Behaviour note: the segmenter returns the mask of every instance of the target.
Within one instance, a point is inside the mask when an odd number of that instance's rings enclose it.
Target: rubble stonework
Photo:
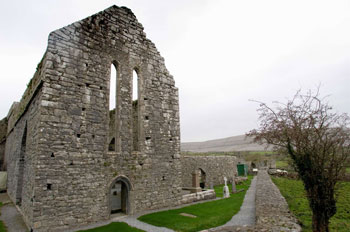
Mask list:
[[[224,177],[226,177],[230,182],[234,176],[237,176],[237,165],[238,161],[237,157],[233,156],[181,156],[182,172],[182,181],[184,187],[188,187],[192,186],[192,174],[194,171],[198,171],[201,173],[200,182],[205,184],[204,188],[209,188],[210,184],[217,185],[224,184]]]
[[[142,26],[131,11],[124,7],[113,6],[105,10],[87,18],[52,32],[49,36],[47,49],[29,85],[20,102],[13,105],[8,116],[8,124],[5,157],[8,173],[8,193],[12,201],[17,203],[29,228],[35,231],[60,231],[90,223],[108,219],[111,214],[111,189],[117,182],[122,184],[126,201],[123,205],[125,212],[130,214],[145,210],[173,206],[181,203],[181,183],[180,140],[178,92],[173,79],[166,68],[163,59],[152,42],[147,39]],[[109,96],[111,64],[117,68],[117,102],[114,116],[109,117]],[[138,99],[133,108],[132,93],[132,74],[134,70],[138,73]],[[108,150],[112,137],[115,139],[115,147]],[[109,125],[116,129],[110,132]]]
[[[2,171],[6,170],[6,168],[4,164],[5,145],[6,144],[7,126],[8,122],[6,116],[4,119],[0,120],[0,171]]]
[[[272,181],[266,170],[259,170],[257,177],[256,185],[255,202],[255,212],[256,220],[255,225],[249,226],[245,225],[235,226],[227,226],[216,228],[210,229],[207,231],[216,232],[261,232],[265,231],[278,232],[282,231],[289,232],[301,232],[301,226],[299,225],[297,220],[294,216],[289,210],[288,205],[285,199],[281,194],[278,188]]]

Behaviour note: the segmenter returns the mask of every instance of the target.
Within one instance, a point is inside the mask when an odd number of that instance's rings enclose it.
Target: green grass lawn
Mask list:
[[[312,231],[312,213],[310,209],[302,181],[298,180],[293,180],[285,178],[272,177],[273,182],[276,184],[287,201],[290,209],[302,224],[303,231]],[[337,196],[337,213],[331,218],[330,223],[330,231],[342,232],[346,232],[350,231],[350,182],[343,182],[339,184],[339,188],[336,194]]]
[[[130,226],[126,223],[122,222],[113,222],[109,224],[101,227],[86,230],[82,230],[78,232],[110,232],[114,231],[119,232],[117,231],[124,232],[144,232],[144,231]]]
[[[235,194],[231,194],[230,198],[222,199],[219,200],[196,204],[178,209],[158,212],[142,216],[138,218],[139,220],[156,226],[165,227],[178,231],[188,232],[197,231],[219,226],[224,224],[232,218],[232,216],[238,212],[242,204],[246,191]],[[252,177],[249,177],[249,180],[237,186],[237,189],[243,189],[248,190]],[[218,197],[222,196],[223,185],[214,187]],[[185,213],[195,215],[197,218],[193,218],[180,215],[180,213]]]
[[[287,161],[276,161],[276,168],[281,169],[285,169],[289,167],[289,165]]]

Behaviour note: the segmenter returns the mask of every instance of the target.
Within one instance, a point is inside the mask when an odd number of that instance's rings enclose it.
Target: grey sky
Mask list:
[[[257,126],[257,104],[247,101],[253,99],[268,102],[289,98],[300,88],[305,89],[314,88],[321,83],[321,94],[330,95],[329,100],[337,111],[350,113],[350,2],[346,0],[313,1],[257,0],[244,1],[228,0],[146,0],[113,1],[109,0],[90,1],[86,0],[57,0],[9,1],[1,0],[0,29],[0,91],[1,95],[0,118],[6,115],[13,101],[19,101],[26,87],[46,49],[48,34],[52,31],[98,12],[112,5],[127,6],[132,10],[143,25],[148,37],[153,41],[164,58],[168,69],[173,76],[180,91],[181,131],[182,141],[200,141],[242,134]]]

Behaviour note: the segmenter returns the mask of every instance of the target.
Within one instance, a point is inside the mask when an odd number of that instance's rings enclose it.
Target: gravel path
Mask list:
[[[255,223],[255,201],[256,187],[256,183],[257,177],[255,176],[252,181],[250,186],[246,193],[244,200],[239,212],[235,215],[233,216],[231,220],[224,225],[223,226],[247,225],[254,225]]]

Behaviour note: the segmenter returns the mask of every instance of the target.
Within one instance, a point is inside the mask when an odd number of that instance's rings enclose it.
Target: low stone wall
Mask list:
[[[186,204],[190,203],[205,200],[214,199],[216,198],[216,194],[214,190],[210,189],[211,190],[208,190],[196,193],[187,194],[182,196],[181,204]]]
[[[209,188],[211,183],[214,185],[224,184],[224,177],[231,181],[233,177],[237,175],[237,165],[238,161],[237,157],[233,156],[181,156],[182,172],[182,177],[183,187],[188,187],[192,186],[192,173],[199,170],[201,171],[200,182],[205,183],[204,187]]]
[[[259,171],[257,178],[256,203],[256,228],[263,228],[269,231],[301,231],[301,227],[297,223],[297,219],[290,213],[287,202],[271,179],[266,171]]]
[[[286,201],[265,170],[260,170],[257,175],[256,190],[255,203],[256,213],[255,211],[256,219],[256,224],[252,226],[241,225],[237,226],[229,226],[211,229],[206,231],[215,232],[255,232],[270,231],[275,232],[279,231],[290,232],[300,232],[302,228],[298,224],[297,220],[289,211],[288,205]]]

